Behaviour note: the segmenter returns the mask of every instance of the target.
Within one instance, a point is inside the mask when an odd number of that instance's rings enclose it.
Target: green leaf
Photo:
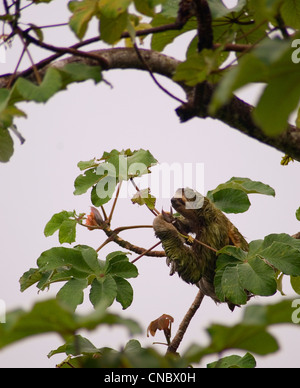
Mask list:
[[[212,15],[213,19],[224,17],[230,13],[235,12],[240,12],[246,4],[246,0],[240,0],[236,6],[232,8],[228,8],[221,2],[217,0],[208,0],[208,2]]]
[[[120,261],[115,261],[115,259],[113,259],[109,261],[106,271],[106,274],[115,275],[119,276],[123,278],[134,278],[138,276],[138,271],[135,265],[129,262],[124,260]]]
[[[294,248],[287,244],[279,242],[274,242],[273,244],[264,250],[262,250],[259,254],[277,269],[281,271],[285,274],[295,276],[300,276],[300,253],[299,249]]]
[[[123,309],[124,309],[128,308],[131,304],[133,300],[133,291],[132,287],[129,282],[121,277],[117,276],[113,276],[117,287],[117,291],[116,300],[122,305]]]
[[[59,347],[55,350],[53,350],[46,356],[49,358],[56,354],[65,353],[68,355],[72,355],[77,356],[81,354],[101,354],[101,351],[92,344],[89,340],[85,338],[80,335],[75,335],[77,336],[71,336],[65,344]],[[80,351],[79,353],[77,352]]]
[[[118,16],[126,11],[132,1],[133,0],[99,0],[99,6],[100,12],[104,14],[107,18],[118,18]]]
[[[242,305],[247,303],[247,295],[239,278],[238,265],[234,266],[228,266],[221,270],[217,271],[214,281],[215,291],[217,296],[221,302],[229,301],[237,305]]]
[[[61,303],[67,307],[70,308],[71,311],[75,311],[78,305],[82,304],[84,296],[83,291],[87,286],[87,280],[85,279],[79,279],[71,278],[59,291],[56,296],[60,303]]]
[[[255,359],[250,353],[246,353],[244,357],[234,355],[222,358],[219,360],[215,362],[211,363],[207,365],[207,368],[240,368],[247,369],[245,368],[251,369],[256,367],[256,363]]]
[[[62,88],[63,84],[62,79],[60,73],[57,69],[53,68],[49,68],[46,73],[41,84],[37,86],[33,83],[23,78],[18,78],[11,91],[10,96],[10,102],[21,101],[34,101],[39,103],[43,103],[47,102],[50,98]]]
[[[62,245],[64,243],[68,243],[70,244],[76,241],[76,231],[77,221],[75,220],[64,220],[60,226],[59,231],[59,241]]]
[[[257,257],[250,257],[247,261],[241,265],[237,265],[237,269],[240,281],[243,287],[247,290],[256,295],[269,296],[275,294],[277,289],[277,284],[275,279],[275,275],[273,269],[262,260]]]
[[[296,216],[297,220],[299,220],[300,222],[300,207],[299,207],[296,212]]]
[[[267,19],[269,21],[274,22],[274,19],[276,15],[278,15],[281,6],[283,2],[282,0],[263,0],[259,1],[255,0],[249,0],[249,5],[254,15],[255,19],[257,19],[259,23],[263,20]]]
[[[94,188],[92,194],[91,193],[92,202],[95,206],[99,207],[105,204],[111,200],[116,189],[116,186],[118,182],[116,178],[116,177],[108,175],[101,178],[101,179]]]
[[[295,276],[291,276],[290,281],[292,287],[295,292],[299,295],[300,295],[300,276],[294,277]]]
[[[42,253],[40,257],[38,258],[37,263],[39,267],[42,271],[54,270],[60,267],[68,269],[71,274],[71,269],[75,269],[75,270],[89,274],[93,273],[93,271],[88,263],[86,263],[79,247],[73,248],[58,247],[54,247]]]
[[[32,309],[28,312],[21,310],[17,310],[12,312],[8,312],[6,316],[6,323],[0,325],[0,349],[8,345],[25,338],[35,335],[52,332],[56,333],[68,338],[76,333],[81,329],[93,330],[101,324],[110,325],[121,325],[128,329],[131,334],[136,334],[141,332],[139,325],[131,319],[124,319],[115,314],[108,313],[105,306],[99,305],[93,312],[86,315],[80,315],[73,313],[70,309],[65,307],[55,299],[44,301],[35,304]]]
[[[117,43],[121,38],[121,35],[127,27],[129,18],[127,12],[125,12],[120,14],[115,18],[107,17],[106,14],[101,14],[100,19],[100,35],[102,40],[107,43],[113,45]]]
[[[75,181],[74,184],[75,188],[74,195],[80,195],[86,193],[88,189],[95,185],[102,177],[101,175],[98,175],[95,168],[91,168],[93,169],[86,170],[84,174],[78,176]]]
[[[161,15],[168,18],[176,18],[178,12],[180,0],[165,0],[162,5],[162,8]]]
[[[185,24],[181,30],[175,30],[165,31],[158,34],[153,34],[151,41],[151,49],[157,51],[162,51],[167,45],[173,43],[174,39],[183,34],[189,31],[197,29],[197,22],[194,20],[190,20]],[[165,17],[161,14],[157,14],[153,19],[151,23],[152,27],[157,27],[162,25],[174,23],[176,18],[169,18]]]
[[[97,1],[93,0],[85,0],[81,1],[70,1],[68,5],[69,9],[73,14],[70,19],[69,23],[70,27],[79,39],[83,39],[86,33],[88,26],[89,22],[91,21],[92,17],[96,15],[98,10],[98,6]]]
[[[300,29],[300,5],[298,1],[296,0],[285,0],[282,4],[280,10],[282,18],[283,17],[285,24],[289,27],[296,29]]]
[[[261,182],[255,181],[250,180],[252,179],[246,178],[236,177],[232,177],[230,180],[223,184],[220,184],[215,190],[208,192],[208,196],[220,190],[224,189],[229,188],[237,190],[241,190],[247,194],[253,194],[251,193],[260,194],[274,196],[275,196],[275,192],[273,188]]]
[[[288,125],[288,120],[290,115],[297,107],[299,103],[300,88],[299,84],[300,80],[299,72],[297,67],[291,60],[291,53],[285,56],[286,63],[277,64],[284,75],[275,77],[267,86],[264,91],[254,111],[254,116],[255,120],[262,128],[267,135],[272,136],[276,136],[285,131]],[[281,107],[277,110],[273,108],[277,106]],[[284,94],[285,98],[281,99]]]
[[[135,7],[138,12],[147,16],[154,16],[155,12],[155,5],[153,1],[151,0],[134,0]]]
[[[64,221],[69,220],[70,217],[74,215],[73,214],[72,212],[62,211],[62,212],[54,214],[50,220],[46,225],[44,231],[44,235],[47,237],[53,235],[61,226]]]
[[[229,213],[241,213],[246,212],[249,208],[251,204],[246,193],[241,190],[237,190],[229,188],[224,188],[226,189],[219,190],[213,193],[212,194],[211,198],[215,205],[217,207],[224,212]]]
[[[249,325],[253,325],[262,326],[266,327],[270,325],[281,324],[293,324],[291,317],[294,310],[292,306],[292,300],[284,298],[286,299],[274,304],[264,305],[251,305],[246,308],[244,312],[243,320],[244,324]],[[300,327],[299,325],[295,327]]]
[[[137,204],[141,206],[144,205],[145,205],[150,209],[154,209],[155,207],[156,202],[156,198],[150,194],[150,190],[149,188],[147,189],[141,190],[134,194],[133,198],[131,200],[133,204]]]
[[[90,79],[94,81],[96,85],[98,83],[102,80],[101,70],[101,66],[89,66],[85,64],[81,63],[70,63],[66,65],[60,70],[60,71],[63,76],[64,82],[66,85],[70,83],[77,82],[82,82]]]
[[[78,165],[78,168],[82,171],[88,169],[93,168],[98,166],[98,163],[97,163],[95,158],[92,159],[88,161],[82,161],[78,162],[77,167]]]
[[[107,274],[105,277],[98,279],[94,279],[91,285],[91,291],[90,289],[89,299],[95,308],[99,303],[106,305],[107,307],[111,305],[115,299],[117,295],[117,286],[115,281],[113,277]]]
[[[230,180],[223,184],[221,184],[215,189],[207,193],[207,197],[221,210],[227,213],[240,213],[244,212],[248,210],[251,204],[248,197],[248,194],[261,194],[266,195],[275,196],[275,191],[270,186],[258,181],[253,181],[248,178],[234,177],[230,179]]]
[[[198,362],[206,355],[223,352],[224,350],[235,349],[241,349],[261,355],[264,355],[275,352],[279,349],[277,342],[273,336],[267,332],[268,326],[278,324],[293,324],[293,327],[300,327],[300,325],[294,325],[291,318],[294,311],[292,304],[293,300],[285,300],[275,304],[263,305],[254,305],[246,306],[244,310],[244,315],[241,322],[232,326],[213,325],[207,330],[210,337],[210,342],[208,346],[204,347],[197,345],[192,345],[182,356],[191,363]]]
[[[23,292],[28,288],[41,280],[42,276],[41,272],[38,269],[34,268],[30,268],[28,271],[23,274],[19,281],[20,285],[20,289],[22,293]]]
[[[10,135],[8,130],[3,128],[0,128],[0,162],[5,163],[9,161],[14,151],[14,148],[13,141]]]
[[[259,325],[250,325],[242,323],[231,326],[225,326],[213,324],[207,331],[210,338],[210,344],[206,347],[202,347],[198,345],[192,345],[182,356],[191,362],[191,363],[198,362],[205,356],[209,354],[220,353],[225,350],[232,349],[239,349],[248,351],[260,355],[264,355],[276,352],[279,348],[278,344],[274,337],[266,331],[265,326]]]
[[[266,39],[252,51],[252,52],[240,59],[238,66],[233,67],[224,75],[215,92],[210,107],[210,113],[213,114],[223,105],[227,103],[231,98],[233,92],[252,82],[266,82],[270,79],[272,66],[279,60],[281,56],[291,49],[288,43],[277,40],[272,40]]]

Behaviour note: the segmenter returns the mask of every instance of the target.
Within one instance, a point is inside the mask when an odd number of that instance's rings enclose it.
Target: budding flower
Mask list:
[[[97,227],[102,226],[103,222],[104,222],[102,217],[99,211],[95,207],[91,207],[91,212],[87,217],[85,225],[90,227],[87,228],[90,230],[94,230],[96,226]]]

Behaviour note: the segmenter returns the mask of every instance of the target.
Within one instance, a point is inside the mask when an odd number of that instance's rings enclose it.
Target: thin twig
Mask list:
[[[101,209],[103,214],[104,219],[106,222],[108,218],[105,210],[103,205],[101,205]]]
[[[214,252],[215,253],[216,253],[219,251],[214,248],[191,236],[186,235],[182,234],[179,232],[178,232],[180,236],[181,236],[187,240],[188,241],[192,240],[192,242],[195,242],[201,245]]]
[[[160,240],[158,243],[157,243],[153,246],[144,252],[139,256],[135,259],[130,262],[133,263],[134,263],[144,256],[146,255],[155,248],[162,243],[161,242]]]
[[[165,93],[170,97],[179,102],[182,104],[185,104],[185,102],[170,92],[164,87],[161,85],[154,75],[151,69],[143,57],[136,43],[134,43],[133,46],[138,56],[138,57],[149,73],[155,84]]]
[[[121,187],[122,183],[122,181],[120,181],[118,185],[117,191],[116,194],[112,207],[110,214],[107,220],[107,223],[110,224],[112,219],[113,214],[116,206],[117,201],[119,197]]]
[[[24,38],[22,31],[20,28],[16,27],[16,31],[21,41],[26,52],[31,63],[36,80],[38,84],[40,84],[42,83],[42,79],[40,74],[35,64],[28,48],[28,43],[26,39],[27,38]]]
[[[20,65],[24,55],[26,51],[26,50],[25,46],[24,46],[21,54],[18,61],[16,66],[14,72],[10,78],[6,87],[7,87],[8,90],[11,87],[17,73],[18,69]]]
[[[168,353],[176,353],[177,350],[182,340],[191,321],[193,317],[199,308],[201,304],[204,297],[204,294],[199,290],[197,295],[193,303],[187,312],[183,319],[175,336],[168,347],[167,352]]]

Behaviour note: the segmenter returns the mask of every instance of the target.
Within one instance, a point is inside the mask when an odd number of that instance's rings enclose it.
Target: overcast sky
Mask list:
[[[35,286],[20,294],[18,280],[23,273],[36,265],[36,260],[43,251],[59,245],[57,237],[45,238],[43,232],[45,224],[56,211],[75,209],[79,212],[89,212],[89,194],[77,197],[73,195],[74,181],[79,173],[76,162],[102,156],[102,152],[114,149],[149,149],[161,163],[201,165],[204,173],[198,180],[198,189],[206,192],[234,176],[248,177],[271,185],[276,190],[276,197],[250,196],[252,206],[246,213],[229,217],[249,242],[275,232],[293,234],[300,230],[300,225],[295,216],[296,209],[300,206],[299,165],[295,162],[286,167],[280,165],[281,153],[245,136],[218,121],[194,119],[185,124],[180,124],[175,112],[178,103],[162,93],[145,72],[131,71],[111,71],[104,76],[113,85],[113,89],[103,83],[95,87],[92,82],[72,86],[57,95],[45,105],[21,104],[29,118],[17,120],[18,129],[27,140],[23,146],[15,139],[15,153],[9,163],[0,165],[1,175],[1,199],[0,204],[2,253],[0,275],[0,299],[4,299],[8,310],[21,307],[29,309],[33,303],[54,296],[61,285],[51,287],[49,292],[37,293]],[[144,346],[151,344],[154,338],[146,338],[146,328],[150,322],[166,312],[175,318],[174,333],[197,293],[197,288],[184,283],[175,275],[171,278],[165,260],[145,257],[138,262],[139,277],[131,281],[135,294],[133,305],[123,312],[118,304],[114,304],[111,310],[137,320],[145,330],[138,338]],[[62,344],[57,335],[44,335],[23,341],[0,352],[0,367],[52,367],[64,358],[56,355],[48,361],[46,354]],[[231,313],[226,305],[217,306],[206,297],[202,306],[193,320],[180,349],[184,349],[193,342],[204,345],[207,341],[205,330],[211,323],[230,324],[241,319],[243,308]],[[271,356],[257,358],[260,367],[299,367],[298,351],[300,344],[299,330],[288,326],[271,329],[280,341],[281,351]],[[153,215],[145,209],[132,205],[129,199],[121,199],[116,209],[113,226],[153,223]],[[63,2],[57,1],[50,5],[30,7],[27,14],[30,22],[42,25],[66,21],[68,12]],[[83,333],[98,347],[107,346],[118,348],[126,343],[129,338],[125,329],[99,329],[92,333]],[[157,242],[151,230],[123,233],[122,237],[147,248]],[[83,228],[79,230],[77,242],[97,248],[105,238],[100,231],[90,232]],[[62,29],[61,33],[52,29],[47,32],[47,41],[61,45],[74,41],[72,33]],[[20,46],[8,50],[6,64],[0,64],[0,73],[13,72]],[[183,60],[187,39],[182,37],[166,50],[167,54]],[[258,99],[259,87],[252,87],[240,92],[240,96],[252,104]],[[184,98],[182,91],[167,80],[160,78],[164,85],[180,97]],[[277,302],[281,297],[277,295],[270,298],[255,298],[248,303]],[[158,198],[157,208],[169,208],[169,198]],[[110,243],[101,254],[102,259],[110,251],[119,250],[118,246]],[[79,311],[86,312],[92,309],[87,296],[86,301]],[[286,281],[284,291],[289,297],[296,297]],[[35,61],[45,54],[33,49]],[[159,333],[154,340],[163,341],[163,336]],[[89,35],[94,36],[96,31],[91,28]],[[23,69],[30,64],[24,60]],[[210,362],[208,357],[202,365]]]

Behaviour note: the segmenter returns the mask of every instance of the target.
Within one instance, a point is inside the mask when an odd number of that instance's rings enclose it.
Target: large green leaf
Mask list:
[[[95,307],[100,303],[107,305],[105,306],[110,306],[116,298],[117,294],[117,288],[116,283],[113,277],[109,275],[101,278],[97,278],[92,282],[90,291],[89,298],[94,307]]]
[[[244,212],[248,210],[251,204],[248,197],[248,194],[262,194],[266,195],[275,196],[275,191],[270,186],[257,181],[253,181],[248,178],[234,177],[230,179],[230,180],[223,184],[221,184],[215,189],[207,193],[207,197],[221,210],[227,213],[240,213]]]
[[[260,255],[276,268],[281,271],[285,274],[295,276],[300,276],[300,250],[292,247],[290,245],[279,242],[274,242],[271,246],[260,252]]]
[[[219,209],[226,213],[242,213],[248,210],[251,204],[247,195],[243,190],[239,190],[228,188],[224,188],[224,189],[216,191],[209,196],[209,197]]]
[[[238,265],[234,266],[229,265],[223,269],[218,271],[215,276],[214,283],[215,291],[217,296],[221,302],[229,301],[237,305],[247,304],[247,295],[242,285],[240,280],[238,271],[239,267]]]
[[[124,319],[115,314],[108,313],[104,305],[98,305],[94,311],[86,315],[80,315],[76,314],[63,304],[62,305],[56,298],[42,302],[36,303],[29,312],[22,310],[18,310],[6,313],[6,323],[0,325],[0,349],[15,342],[28,337],[40,334],[54,332],[66,338],[73,336],[81,329],[93,330],[100,325],[121,325],[128,329],[131,334],[141,333],[141,329],[137,323],[129,319]]]
[[[126,254],[122,252],[114,252],[107,256],[106,261],[98,260],[98,254],[93,248],[83,245],[74,248],[56,247],[43,252],[37,261],[38,268],[30,270],[24,273],[20,280],[21,292],[34,284],[41,290],[49,288],[52,283],[61,282],[65,283],[57,294],[57,298],[63,303],[73,310],[83,302],[83,293],[84,289],[90,286],[90,300],[94,306],[104,302],[109,307],[115,300],[121,304],[124,309],[132,303],[133,297],[132,287],[125,278],[134,278],[139,274],[134,264],[130,263]]]
[[[82,304],[83,302],[84,296],[83,291],[87,286],[88,284],[87,279],[81,279],[71,278],[59,291],[57,294],[57,298],[61,303],[65,305],[73,311],[75,311],[78,305]]]
[[[300,241],[293,238],[286,234],[271,234],[263,240],[258,240],[250,242],[249,247],[249,252],[244,252],[239,248],[230,246],[222,248],[218,253],[215,279],[214,281],[216,293],[221,301],[230,301],[236,304],[244,304],[247,302],[245,290],[249,291],[255,295],[267,296],[272,295],[280,288],[276,281],[276,270],[286,275],[295,276],[294,280],[295,288],[297,288],[297,277],[300,276]]]
[[[255,256],[249,258],[246,262],[242,264],[237,266],[239,277],[241,284],[245,289],[256,295],[269,296],[275,294],[277,289],[277,285],[274,276],[274,270],[262,260]]]

